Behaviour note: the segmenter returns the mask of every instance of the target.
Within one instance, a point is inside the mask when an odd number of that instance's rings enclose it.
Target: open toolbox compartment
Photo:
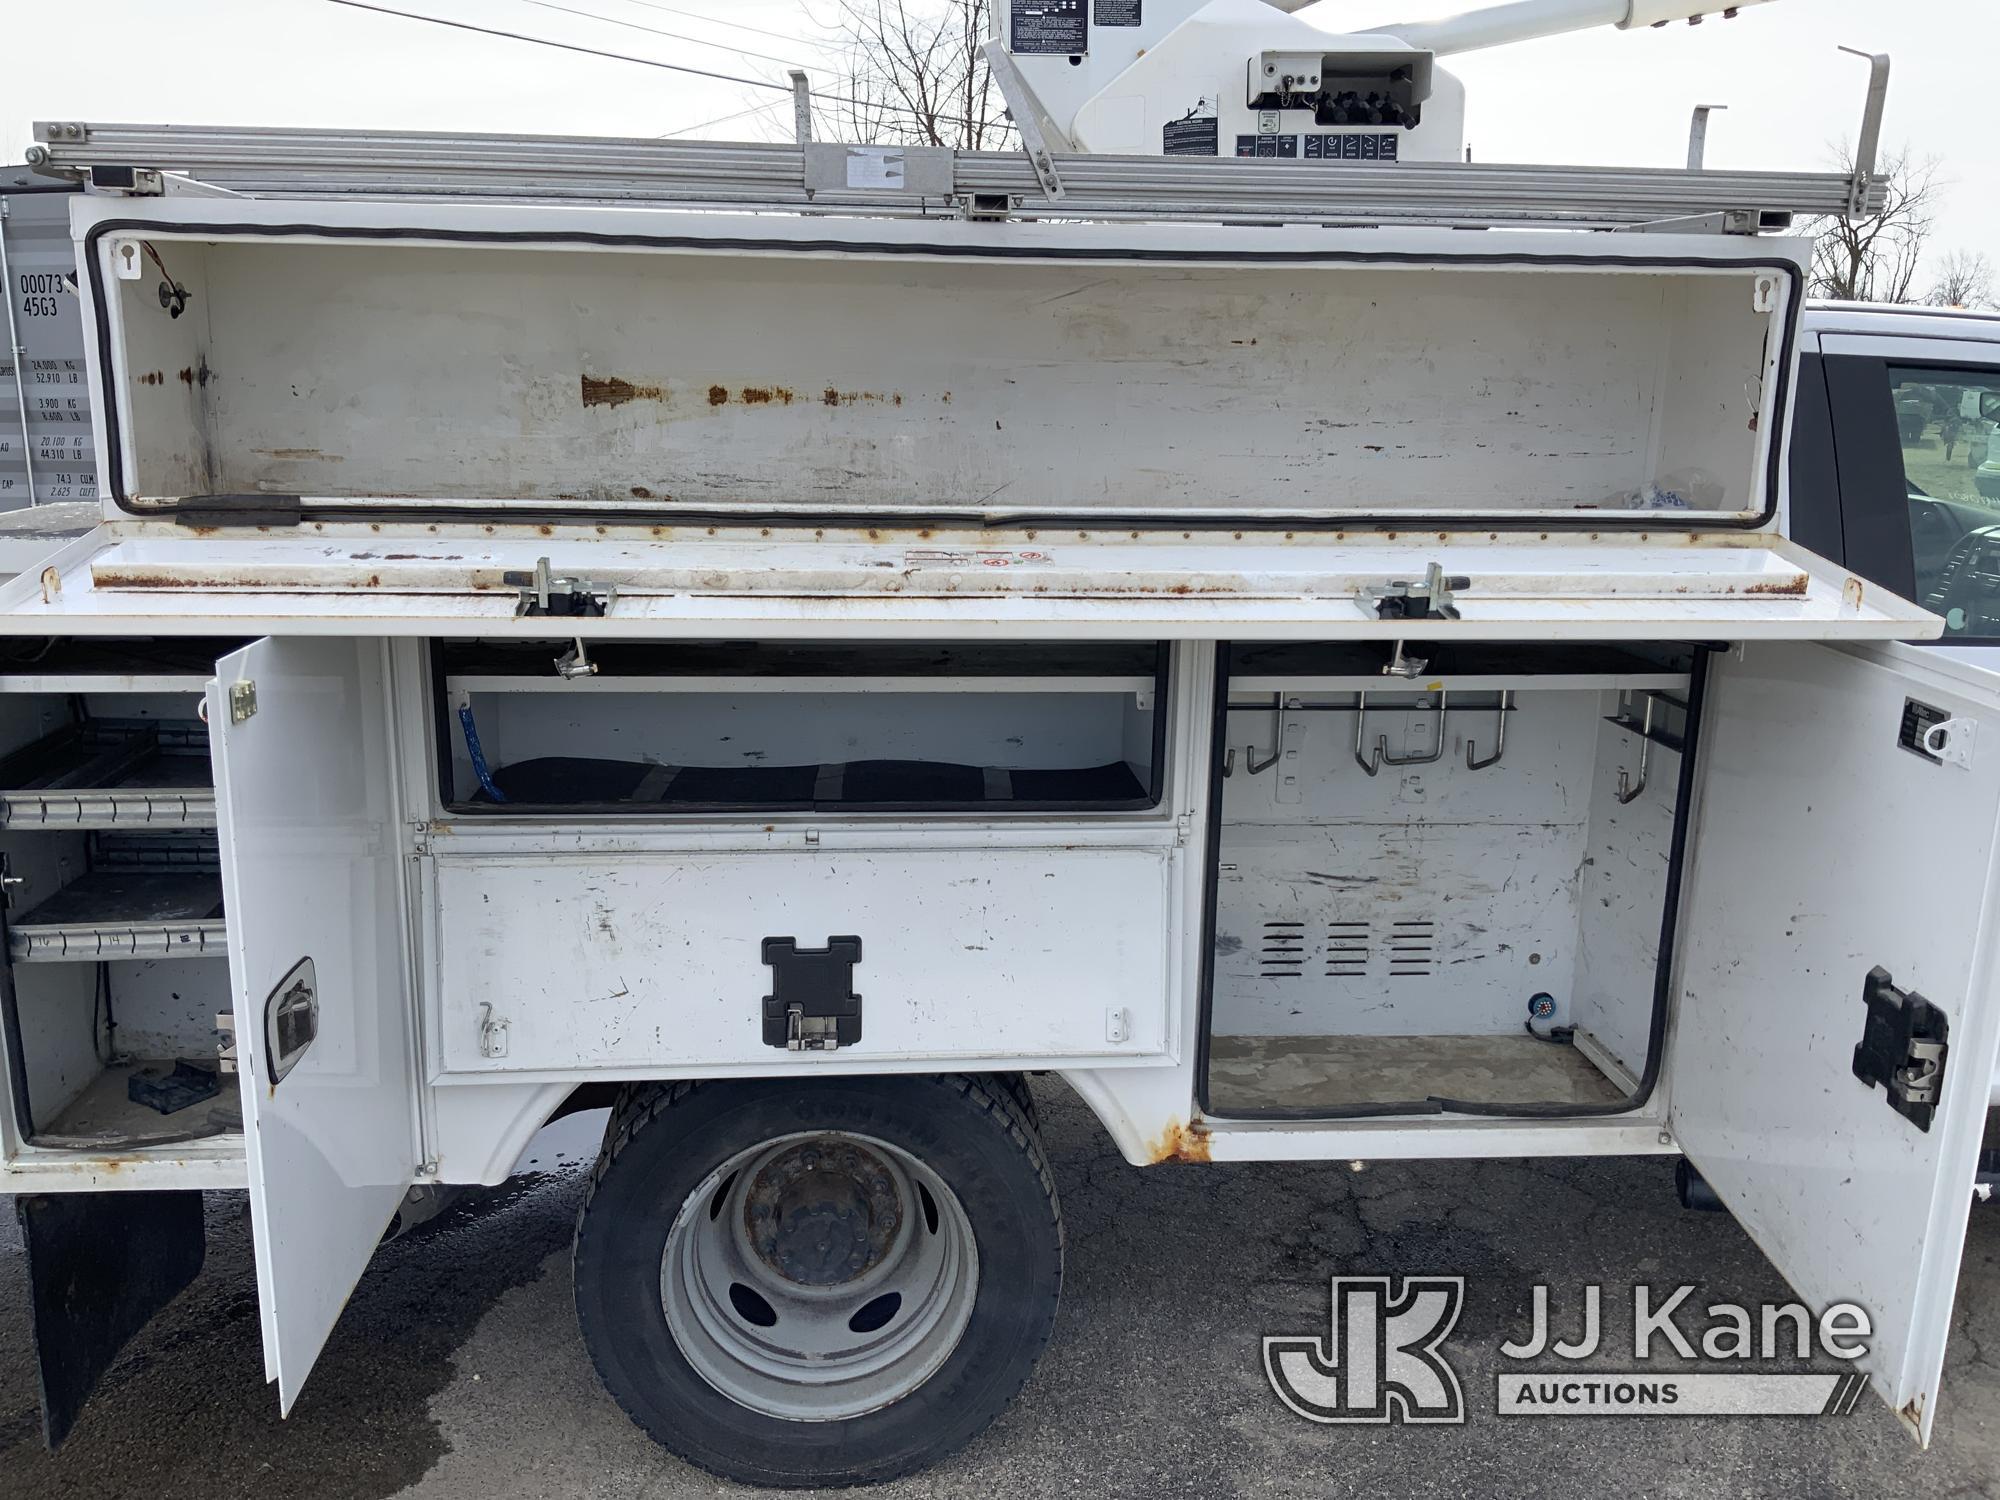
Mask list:
[[[847,645],[741,642],[716,645],[608,643],[589,653],[589,675],[563,675],[552,643],[443,642],[434,658],[446,747],[440,767],[444,805],[455,813],[546,812],[555,809],[662,813],[1135,811],[1158,803],[1168,651],[1157,643]]]
[[[1698,710],[1704,651],[1678,643],[1430,644],[1413,641],[1393,649],[1332,643],[1237,646],[1231,653],[1221,755],[1215,957],[1207,1052],[1207,1106],[1220,1117],[1327,1118],[1448,1113],[1531,1116],[1609,1114],[1643,1103],[1656,1070],[1664,928],[1683,813],[1682,770]]]
[[[208,729],[199,715],[198,699],[233,642],[204,639],[59,640],[0,647],[0,855],[8,880],[0,1022],[4,1022],[6,1178],[24,1190],[91,1172],[217,1187],[240,1185],[243,1159],[235,1079],[221,1063],[231,1007]]]

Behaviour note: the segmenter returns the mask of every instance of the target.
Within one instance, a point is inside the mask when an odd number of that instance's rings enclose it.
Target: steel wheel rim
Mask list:
[[[908,1395],[932,1376],[956,1347],[970,1320],[980,1269],[974,1235],[958,1198],[936,1173],[908,1153],[877,1138],[842,1132],[806,1132],[774,1139],[737,1153],[705,1176],[679,1207],[661,1258],[661,1303],[671,1334],[694,1371],[719,1393],[756,1412],[793,1421],[838,1421],[883,1408]]]

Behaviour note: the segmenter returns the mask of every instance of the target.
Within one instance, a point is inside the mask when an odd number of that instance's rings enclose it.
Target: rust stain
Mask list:
[[[649,499],[653,497],[650,489],[644,486],[632,486],[629,492],[632,497],[640,499]]]
[[[315,448],[305,447],[290,448],[261,449],[256,451],[270,458],[289,461],[314,460],[338,463],[345,461],[342,455],[331,455]]]
[[[729,399],[729,393],[727,387],[720,385],[711,385],[708,390],[707,397],[709,406],[718,406],[726,404]]]
[[[873,404],[890,403],[896,406],[902,406],[904,398],[901,392],[886,393],[871,391],[843,391],[828,386],[821,394],[821,403],[829,407],[867,403]]]
[[[178,378],[183,384],[207,387],[212,377],[212,373],[204,359],[199,365],[184,367],[178,372]]]
[[[1212,1160],[1209,1133],[1199,1123],[1184,1125],[1179,1120],[1170,1120],[1160,1138],[1149,1146],[1150,1160],[1156,1164],[1172,1161],[1194,1163],[1206,1163]]]
[[[165,378],[163,372],[156,371],[143,374],[139,377],[139,382],[146,385],[157,386],[162,384]]]
[[[580,376],[581,401],[585,407],[600,406],[617,407],[635,400],[663,401],[667,398],[664,387],[657,384],[637,384],[618,377],[597,377],[586,373]]]
[[[1747,585],[1743,592],[1752,595],[1803,596],[1808,592],[1809,581],[1808,574],[1800,573],[1786,579],[1760,582]]]
[[[787,405],[792,404],[796,398],[793,390],[783,387],[745,387],[741,392],[741,400],[747,404],[768,404],[774,401]]]
[[[112,569],[92,569],[93,583],[100,588],[123,589],[193,589],[213,586],[215,581],[169,574],[131,574]]]

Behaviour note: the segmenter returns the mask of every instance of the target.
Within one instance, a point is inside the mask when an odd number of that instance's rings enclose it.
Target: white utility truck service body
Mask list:
[[[1476,234],[1385,204],[1401,167],[1343,180],[1323,154],[1243,179],[1272,198],[1218,213],[1210,173],[1263,166],[1050,155],[1067,197],[1046,199],[1021,158],[900,148],[357,138],[291,133],[43,126],[44,163],[91,177],[73,206],[104,489],[103,525],[0,588],[8,878],[3,1186],[30,1202],[152,1200],[248,1182],[268,1369],[288,1409],[378,1238],[415,1188],[501,1181],[535,1130],[600,1087],[617,1110],[578,1248],[579,1307],[599,1370],[640,1422],[701,1464],[755,1479],[902,1473],[991,1419],[993,1400],[922,1443],[893,1425],[973,1355],[1003,1301],[1022,1380],[1047,1329],[1016,1308],[1061,1265],[1046,1178],[950,1157],[988,1147],[911,1102],[940,1080],[1036,1163],[1025,1069],[1060,1072],[1134,1162],[1685,1152],[1807,1302],[1859,1301],[1874,1321],[1864,1371],[1920,1437],[1929,1433],[2000,1024],[1993,961],[2000,696],[1989,673],[1879,644],[1934,637],[1938,619],[1783,538],[1781,479],[1807,245],[1752,233],[1612,232],[1606,206],[1517,208],[1545,227]],[[242,1110],[143,1107],[127,1080],[211,1044],[215,1011],[233,1012]],[[1763,222],[1773,182],[1825,195],[1826,179],[1659,173],[1644,193]],[[621,1347],[625,1284],[649,1291],[657,1343]],[[703,1436],[675,1424],[712,1398],[749,1425]],[[1150,215],[1093,169],[1147,177]],[[793,1430],[861,1445],[786,1457]],[[612,161],[653,174],[622,194],[600,180]],[[62,1428],[88,1385],[44,1398]],[[621,1239],[651,1200],[658,1232]]]

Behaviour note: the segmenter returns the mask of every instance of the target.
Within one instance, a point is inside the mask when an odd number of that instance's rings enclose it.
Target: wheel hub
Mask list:
[[[745,1205],[747,1231],[758,1257],[787,1281],[803,1286],[832,1287],[863,1277],[885,1258],[901,1226],[904,1212],[886,1166],[879,1158],[855,1144],[809,1142],[786,1149],[759,1170],[747,1190]]]
[[[700,1378],[745,1407],[792,1421],[832,1421],[871,1412],[904,1397],[936,1372],[966,1330],[978,1288],[978,1248],[964,1209],[944,1179],[901,1146],[841,1131],[785,1136],[744,1149],[717,1166],[682,1203],[663,1248],[660,1277],[662,1308],[674,1339]]]

